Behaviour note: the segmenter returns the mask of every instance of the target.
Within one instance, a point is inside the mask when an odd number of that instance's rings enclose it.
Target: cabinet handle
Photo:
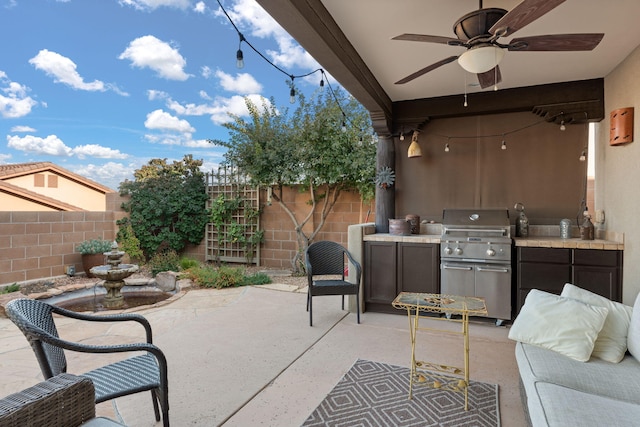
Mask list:
[[[488,268],[478,267],[478,271],[489,272],[496,272],[507,273],[510,271],[507,269],[496,269]]]
[[[444,269],[461,270],[468,271],[472,270],[472,267],[462,267],[450,266],[444,265],[443,268]]]

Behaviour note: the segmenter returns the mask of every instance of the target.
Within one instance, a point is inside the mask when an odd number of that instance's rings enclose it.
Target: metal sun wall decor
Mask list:
[[[376,185],[381,188],[386,189],[394,185],[395,179],[395,172],[388,166],[384,166],[379,169],[376,179]]]

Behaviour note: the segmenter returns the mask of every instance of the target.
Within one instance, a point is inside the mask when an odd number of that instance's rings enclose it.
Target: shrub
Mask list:
[[[252,275],[246,276],[245,277],[242,284],[244,286],[261,285],[271,283],[271,279],[267,274],[263,273],[257,273]]]
[[[162,252],[156,253],[149,261],[149,266],[151,270],[152,276],[156,276],[158,272],[169,271],[178,271],[180,268],[180,260],[178,254],[173,250],[167,250]]]
[[[2,288],[0,288],[0,294],[6,294],[18,291],[20,290],[20,285],[16,283],[15,283]]]
[[[180,268],[183,272],[184,271],[191,269],[195,267],[199,266],[199,262],[196,260],[192,258],[187,257],[183,257],[179,259]]]
[[[82,254],[100,254],[111,251],[113,242],[108,240],[100,239],[92,239],[90,240],[86,240],[82,242],[76,246],[76,251]]]
[[[128,255],[131,260],[136,260],[141,262],[145,262],[145,257],[141,248],[139,239],[137,238],[128,218],[124,218],[117,223],[120,227],[117,234],[116,240],[120,245],[120,249]]]
[[[220,266],[219,268],[209,265],[204,266],[199,266],[191,268],[188,272],[189,278],[199,285],[208,288],[218,288],[218,289],[230,287],[258,285],[262,284],[271,283],[271,279],[264,273],[259,273],[247,276],[244,269],[238,267]]]

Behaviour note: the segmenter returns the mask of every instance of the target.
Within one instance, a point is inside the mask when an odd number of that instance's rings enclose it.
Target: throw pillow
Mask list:
[[[633,308],[628,334],[627,343],[628,349],[630,353],[635,359],[640,360],[640,294],[637,295]]]
[[[572,284],[568,283],[564,286],[561,296],[578,300],[591,305],[607,308],[609,311],[603,327],[599,333],[591,356],[599,358],[612,363],[619,363],[623,358],[627,349],[627,338],[632,312],[632,307],[610,300],[607,298],[578,287]]]
[[[603,326],[608,313],[608,308],[594,306],[572,299],[533,289],[529,293],[521,310],[512,325],[508,335],[510,339],[534,345],[554,351],[576,360],[584,362],[588,361],[593,350],[598,334]]]

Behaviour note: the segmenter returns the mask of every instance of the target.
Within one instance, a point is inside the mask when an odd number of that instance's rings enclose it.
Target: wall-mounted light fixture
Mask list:
[[[417,141],[418,139],[419,132],[416,130],[414,130],[411,143],[408,149],[408,157],[411,158],[417,157],[421,157],[422,155],[421,149]]]

